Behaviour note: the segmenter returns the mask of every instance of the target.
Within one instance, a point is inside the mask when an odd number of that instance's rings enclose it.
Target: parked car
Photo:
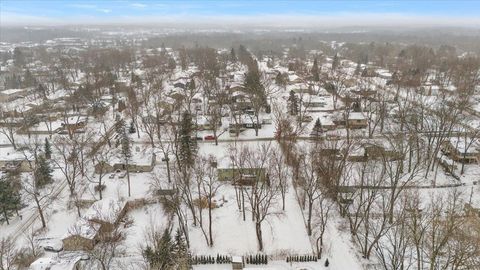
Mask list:
[[[119,176],[120,179],[122,179],[126,177],[127,173],[128,172],[125,172],[120,175]]]
[[[208,135],[204,137],[204,140],[209,140],[207,141],[214,140],[215,140],[215,136],[213,135]]]
[[[57,253],[62,251],[63,250],[63,246],[59,245],[47,245],[49,246],[44,246],[44,250],[50,252],[55,252]]]
[[[50,252],[55,252],[57,253],[62,251],[63,249],[63,245],[62,241],[56,239],[48,238],[44,238],[36,240],[39,241],[39,246],[41,246],[45,251]]]
[[[115,174],[113,173],[109,175],[109,179],[113,179],[115,176]]]

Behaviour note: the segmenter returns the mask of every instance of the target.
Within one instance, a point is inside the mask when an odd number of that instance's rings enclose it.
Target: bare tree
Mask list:
[[[285,211],[285,206],[286,194],[289,189],[289,181],[288,181],[290,174],[289,166],[286,163],[284,155],[279,151],[281,150],[274,148],[276,149],[272,149],[271,154],[272,157],[270,163],[271,177],[276,178],[281,197],[282,203],[282,210]]]
[[[120,256],[124,253],[125,249],[122,243],[125,237],[122,231],[118,227],[112,231],[100,233],[99,241],[95,246],[93,250],[89,252],[90,259],[89,262],[89,266],[92,268],[98,265],[100,269],[105,270],[114,269],[113,263],[115,257]]]
[[[24,182],[23,189],[26,195],[35,202],[36,207],[42,224],[42,228],[46,228],[46,219],[44,209],[46,207],[54,194],[54,190],[52,186],[47,186],[41,190],[37,186],[33,177],[28,177],[32,178]]]
[[[0,270],[11,270],[15,269],[14,267],[15,261],[18,256],[19,255],[14,241],[13,242],[11,238],[2,238],[0,242]]]
[[[334,202],[325,196],[321,196],[318,201],[315,208],[316,218],[314,222],[314,228],[315,233],[314,234],[316,238],[316,245],[317,257],[320,259],[322,256],[324,244],[324,235],[331,216],[330,212],[334,206]]]

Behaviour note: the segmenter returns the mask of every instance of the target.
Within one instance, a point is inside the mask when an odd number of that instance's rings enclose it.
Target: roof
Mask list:
[[[90,239],[94,239],[97,234],[99,230],[101,225],[93,222],[91,222],[84,218],[80,218],[76,223],[69,228],[67,233],[63,236],[63,239],[67,238],[71,236],[79,236],[83,238]]]
[[[30,265],[29,269],[32,270],[71,270],[75,269],[76,264],[82,259],[82,255],[78,254],[72,254],[74,255],[62,256],[63,257],[58,256],[55,258],[51,257],[47,258],[47,257],[40,258],[35,261]]]
[[[25,160],[29,159],[30,160],[34,160],[33,154],[28,150],[24,150],[26,151],[24,152],[17,150],[16,150],[12,147],[2,147],[0,153],[0,161],[10,161]]]
[[[126,203],[112,198],[105,198],[95,202],[87,211],[84,216],[84,218],[91,221],[93,220],[106,222],[111,223],[115,223],[117,220],[120,214],[124,208]]]
[[[480,152],[480,144],[478,139],[473,138],[467,138],[467,140],[466,141],[464,137],[451,137],[448,139],[452,146],[456,148],[460,153],[474,154]],[[468,148],[468,149],[465,148],[469,147]]]
[[[362,114],[364,113],[358,112],[350,112],[348,116],[348,119],[353,120],[364,120],[366,119],[364,115]]]
[[[25,89],[8,89],[0,92],[1,94],[10,95],[21,92],[26,91]]]

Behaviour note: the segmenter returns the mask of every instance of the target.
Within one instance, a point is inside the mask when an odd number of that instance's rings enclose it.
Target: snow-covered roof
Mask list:
[[[33,155],[31,152],[27,150],[24,152],[16,150],[12,147],[2,147],[0,150],[0,161],[11,161],[24,160],[28,159],[33,160]]]
[[[478,140],[474,138],[472,143],[472,138],[467,138],[467,140],[466,141],[464,137],[451,137],[450,136],[449,141],[453,147],[455,147],[460,153],[464,153],[471,154],[479,153],[480,149],[480,145]],[[468,148],[468,149],[465,148],[469,147]]]
[[[76,269],[76,263],[82,259],[82,255],[74,255],[72,256],[67,256],[59,257],[61,256],[53,257],[43,257],[38,259],[31,264],[29,268],[31,270],[71,270]]]
[[[124,201],[120,201],[116,199],[110,198],[105,198],[95,202],[87,211],[84,216],[85,219],[92,221],[92,220],[97,221],[102,221],[110,223],[115,223],[117,220],[120,214],[124,208],[126,203]]]
[[[350,112],[348,116],[348,119],[351,120],[364,120],[366,119],[363,113],[359,112]]]
[[[99,230],[101,225],[97,223],[91,222],[84,218],[80,218],[74,225],[69,228],[67,233],[65,234],[63,238],[67,238],[71,236],[79,236],[88,239],[92,239],[95,237]]]
[[[8,90],[4,90],[0,92],[1,94],[10,95],[21,92],[26,91],[26,89],[6,89]]]

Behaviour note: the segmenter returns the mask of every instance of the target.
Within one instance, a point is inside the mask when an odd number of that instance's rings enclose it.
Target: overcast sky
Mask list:
[[[117,23],[134,24],[189,22],[227,24],[251,24],[269,26],[311,26],[325,27],[344,26],[388,26],[392,25],[407,26],[463,26],[480,27],[480,1],[425,1],[421,0],[411,1],[322,1],[306,0],[296,1],[267,0],[261,1],[156,1],[124,1],[106,0],[102,1],[60,0],[50,1],[34,0],[0,0],[0,25],[41,25],[64,24],[100,24]]]

